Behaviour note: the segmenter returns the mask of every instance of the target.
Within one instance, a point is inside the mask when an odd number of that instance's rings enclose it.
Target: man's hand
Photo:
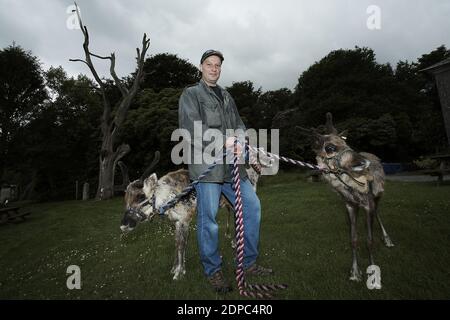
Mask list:
[[[234,143],[236,139],[236,137],[228,137],[225,143],[225,146],[227,150],[232,149],[235,155],[239,156],[238,157],[242,154],[243,148],[243,146],[238,142],[236,146],[236,151],[234,148]]]

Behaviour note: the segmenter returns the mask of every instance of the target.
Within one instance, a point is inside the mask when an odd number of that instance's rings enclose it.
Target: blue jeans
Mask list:
[[[231,183],[211,183],[205,182],[196,184],[197,200],[197,236],[201,262],[203,265],[206,276],[210,276],[221,269],[222,260],[219,251],[219,239],[218,226],[216,220],[221,193],[234,205],[235,195]],[[260,201],[247,178],[241,181],[241,194],[243,205],[244,235],[244,269],[255,263],[258,253],[259,236],[261,213]]]

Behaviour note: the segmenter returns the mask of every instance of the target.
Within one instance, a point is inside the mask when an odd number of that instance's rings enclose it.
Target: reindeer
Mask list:
[[[366,212],[367,216],[367,245],[369,253],[369,261],[371,266],[375,265],[373,254],[373,221],[376,216],[382,232],[384,244],[388,247],[393,247],[394,245],[386,231],[383,225],[378,211],[379,203],[384,191],[384,185],[385,175],[379,158],[372,154],[363,152],[358,153],[353,150],[347,145],[346,141],[345,131],[338,134],[337,130],[333,126],[331,113],[327,113],[327,117],[326,126],[327,134],[319,134],[317,130],[311,129],[298,128],[304,131],[311,133],[313,139],[312,148],[316,155],[317,164],[323,171],[323,177],[343,199],[349,216],[351,232],[352,260],[352,265],[350,273],[350,281],[362,281],[362,275],[357,263],[357,244],[356,217],[359,207],[363,208]],[[381,290],[381,283],[379,283],[373,287]]]
[[[151,221],[154,216],[158,214],[158,208],[169,201],[190,184],[189,174],[188,171],[183,169],[171,172],[158,179],[155,173],[149,175],[159,158],[159,152],[150,166],[145,171],[141,178],[130,183],[127,187],[125,194],[125,211],[120,228],[123,232],[129,232],[135,229],[138,224],[144,222]],[[174,207],[170,208],[164,213],[175,225],[175,257],[173,266],[171,272],[173,275],[173,280],[179,280],[186,273],[185,260],[185,253],[189,229],[189,225],[196,213],[196,194],[194,190],[187,196],[181,199]],[[222,195],[221,204],[231,206],[228,200]],[[250,172],[249,178],[252,183],[256,183],[255,175]],[[257,164],[252,164],[251,169],[246,170],[259,170]],[[264,162],[263,166],[269,166]]]

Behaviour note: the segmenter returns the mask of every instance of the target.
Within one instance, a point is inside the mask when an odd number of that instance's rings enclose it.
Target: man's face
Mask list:
[[[221,71],[221,59],[217,56],[213,55],[204,60],[202,64],[200,66],[200,70],[202,73],[202,79],[209,85],[216,85],[217,82],[220,77]]]

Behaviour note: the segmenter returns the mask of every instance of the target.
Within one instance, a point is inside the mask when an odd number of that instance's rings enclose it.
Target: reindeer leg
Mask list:
[[[177,236],[178,230],[177,226],[178,222],[179,221],[175,222],[175,252],[173,265],[170,272],[173,274],[175,274],[178,264],[179,266],[178,257],[178,241]]]
[[[183,240],[182,247],[181,252],[182,250],[182,263],[181,274],[184,275],[185,275],[186,271],[186,252],[187,242],[189,234],[189,224],[187,223],[183,223],[182,226],[182,234]]]
[[[362,274],[358,267],[357,258],[357,242],[356,219],[356,215],[359,208],[348,203],[346,203],[346,206],[349,217],[350,222],[351,234],[352,258],[352,266],[349,279],[352,281],[362,281]]]
[[[178,280],[185,274],[184,263],[184,256],[186,247],[187,233],[188,228],[185,224],[180,221],[177,221],[176,224],[175,238],[176,244],[176,251],[175,262],[172,271],[174,275],[172,280]]]
[[[382,239],[386,247],[393,247],[394,245],[385,229],[381,219],[380,215],[378,211],[378,205],[380,200],[379,196],[378,198],[375,198],[374,203],[375,210],[375,214],[377,218],[378,223],[380,226],[382,231],[382,235],[383,235]]]
[[[374,217],[376,214],[376,208],[375,201],[369,201],[368,206],[364,207],[367,213],[367,230],[368,234],[367,239],[367,245],[369,253],[369,258],[370,264],[367,270],[367,275],[368,275],[366,284],[368,289],[372,290],[373,289],[382,289],[381,282],[381,271],[379,267],[375,265],[373,255],[373,227]]]
[[[369,205],[363,208],[366,210],[367,234],[367,246],[369,253],[369,261],[370,265],[374,265],[373,252],[373,224],[375,211],[373,203],[369,201]]]
[[[226,227],[225,236],[229,239],[231,238],[230,229],[230,223],[231,211],[229,207],[225,207],[227,208],[227,214]]]
[[[236,247],[236,242],[235,237],[231,237],[230,228],[230,221],[232,216],[233,218],[233,222],[235,222],[234,216],[234,212],[231,208],[227,206],[227,219],[225,236],[229,239],[230,239],[231,246],[234,250]],[[233,230],[235,227],[235,223],[233,223]]]

